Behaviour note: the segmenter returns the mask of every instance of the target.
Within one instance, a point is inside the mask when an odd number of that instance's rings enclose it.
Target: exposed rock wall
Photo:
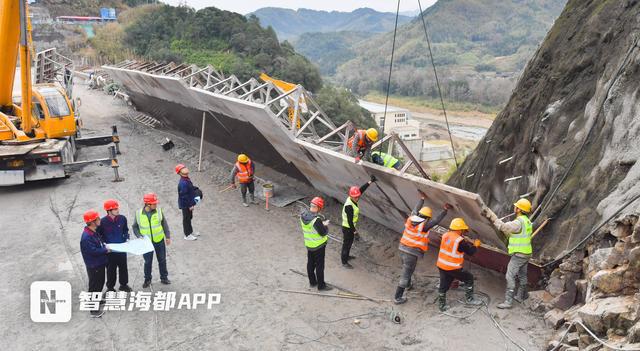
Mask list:
[[[640,153],[640,119],[638,107],[640,100],[640,48],[637,44],[640,37],[640,0],[570,0],[523,74],[510,100],[474,153],[470,155],[449,183],[480,194],[487,204],[498,214],[506,214],[512,211],[512,204],[520,195],[529,194],[535,208],[541,205],[535,224],[547,218],[554,218],[534,240],[534,256],[539,259],[556,258],[582,240],[597,223],[613,214],[628,200],[640,194],[640,165],[636,162]],[[621,213],[630,213],[639,206],[640,199]],[[522,178],[504,183],[505,179],[518,176]],[[497,163],[512,156],[512,160],[501,164]]]

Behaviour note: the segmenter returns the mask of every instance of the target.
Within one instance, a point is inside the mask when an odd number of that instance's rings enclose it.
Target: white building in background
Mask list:
[[[373,118],[380,129],[380,131],[386,133],[395,132],[405,144],[416,158],[421,158],[422,149],[423,147],[420,135],[420,122],[411,119],[411,112],[406,109],[388,105],[385,118],[385,106],[381,104],[360,100],[358,105],[370,112],[372,118]],[[403,150],[398,150],[401,154]]]

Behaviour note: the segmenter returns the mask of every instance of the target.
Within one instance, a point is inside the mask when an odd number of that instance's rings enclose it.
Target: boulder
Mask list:
[[[580,279],[575,282],[576,284],[576,303],[582,303],[586,302],[587,293],[588,289],[588,281],[585,279]]]
[[[561,275],[556,275],[558,276],[552,276],[549,280],[546,289],[549,293],[550,294],[555,297],[563,293],[565,289],[565,284],[564,280]]]
[[[573,291],[566,291],[561,294],[557,296],[550,302],[552,306],[563,311],[568,309],[573,306],[576,298],[576,291],[574,288]]]
[[[628,334],[628,341],[632,343],[635,343],[640,342],[640,321],[633,326],[633,327],[629,329]]]
[[[565,342],[570,345],[573,346],[578,346],[579,334],[576,332],[571,332],[573,333],[568,333],[565,339]]]
[[[546,290],[538,290],[529,292],[529,298],[525,301],[525,305],[531,310],[537,312],[544,312],[550,309],[551,305],[550,303],[553,298],[553,296],[549,294]]]
[[[565,272],[571,272],[578,273],[582,272],[583,267],[581,263],[575,262],[566,261],[559,265],[560,270],[564,271]]]
[[[564,312],[558,308],[554,308],[546,313],[544,316],[544,320],[547,326],[551,328],[556,329],[560,327],[564,322]]]
[[[591,282],[593,287],[607,294],[619,292],[624,287],[623,282],[623,275],[625,271],[626,267],[620,267],[615,269],[605,269],[597,272],[592,278]]]
[[[636,323],[640,306],[639,301],[633,296],[617,296],[591,301],[587,303],[578,310],[578,315],[590,330],[599,335],[604,335],[609,329],[616,328],[628,329]]]
[[[640,270],[640,246],[638,246],[631,249],[628,256],[629,263],[631,268],[635,270]]]
[[[611,247],[609,248],[602,248],[594,251],[588,258],[589,262],[588,271],[589,273],[598,271],[603,268],[602,265],[606,261],[608,256],[615,250]]]

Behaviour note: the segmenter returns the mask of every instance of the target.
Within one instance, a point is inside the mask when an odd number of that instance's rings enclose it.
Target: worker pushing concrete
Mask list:
[[[528,264],[532,254],[532,247],[531,243],[533,230],[532,224],[527,214],[531,212],[531,204],[528,200],[523,198],[514,203],[515,220],[506,223],[499,219],[492,212],[489,216],[495,227],[508,236],[508,252],[511,257],[507,268],[506,277],[507,285],[505,295],[505,301],[497,306],[499,309],[508,309],[512,307],[514,299],[519,302],[523,302],[527,297],[527,274]],[[516,276],[518,283],[516,292]]]
[[[323,199],[317,196],[311,200],[310,209],[303,212],[300,217],[300,222],[304,238],[305,247],[307,248],[307,271],[310,287],[316,287],[320,291],[325,291],[332,290],[332,287],[326,285],[324,278],[325,256],[325,250],[328,239],[328,228],[329,220],[324,220],[323,216],[319,214],[325,205]]]
[[[119,203],[113,199],[109,199],[104,202],[103,207],[108,214],[101,219],[97,232],[99,233],[106,244],[114,244],[123,243],[129,240],[130,236],[128,227],[127,218],[119,213]],[[116,276],[119,278],[119,291],[131,292],[132,290],[128,285],[128,276],[127,253],[123,252],[111,252],[106,256],[108,257],[106,291],[115,291]]]
[[[196,188],[189,177],[189,169],[183,164],[178,164],[175,168],[176,173],[180,176],[178,187],[178,205],[182,213],[183,223],[184,239],[190,241],[197,240],[200,234],[198,232],[194,232],[192,224],[193,212],[196,205],[200,200],[196,193]]]
[[[163,212],[161,208],[157,207],[158,201],[158,196],[154,193],[148,193],[143,196],[144,207],[137,211],[132,228],[135,235],[139,238],[145,236],[149,237],[153,244],[159,268],[161,283],[167,285],[171,283],[168,277],[168,273],[166,259],[166,246],[171,244],[170,233],[169,227]],[[152,275],[153,251],[144,254],[144,279],[143,288],[148,288],[151,284]]]
[[[83,231],[80,242],[80,247],[83,259],[85,263],[88,277],[88,292],[102,293],[105,281],[105,273],[108,262],[107,254],[111,252],[106,246],[97,231],[97,229],[101,222],[98,212],[94,210],[89,210],[84,213],[83,218],[86,225]],[[100,317],[104,314],[104,310],[100,309],[90,311],[90,315],[95,318]]]
[[[387,168],[393,168],[397,170],[401,170],[403,165],[401,161],[390,154],[385,153],[380,151],[375,151],[371,153],[372,162]]]
[[[370,128],[366,130],[362,129],[356,130],[353,136],[349,138],[348,142],[348,146],[352,156],[355,157],[355,163],[359,162],[361,159],[370,160],[371,147],[378,139],[378,131],[374,128]]]
[[[240,189],[242,197],[243,206],[247,207],[249,206],[246,199],[247,189],[250,195],[252,204],[257,204],[254,193],[255,189],[254,180],[255,166],[246,154],[238,154],[237,161],[234,166],[231,173],[231,182],[234,189],[236,188],[235,181],[236,175],[240,184]]]
[[[438,307],[440,311],[444,311],[448,309],[446,302],[446,294],[453,280],[457,279],[465,283],[465,303],[472,305],[478,305],[483,302],[474,298],[474,282],[473,275],[463,269],[464,258],[464,254],[474,255],[481,243],[477,238],[472,245],[462,236],[469,228],[462,218],[454,218],[451,222],[449,228],[450,230],[442,236],[440,248],[437,261],[440,277],[438,300]]]
[[[397,304],[405,303],[408,299],[403,296],[405,289],[409,289],[413,286],[412,277],[416,267],[418,259],[424,257],[424,253],[428,250],[429,238],[429,230],[440,223],[447,213],[452,207],[450,204],[444,204],[444,210],[434,219],[432,219],[432,208],[423,206],[426,195],[421,191],[419,191],[421,196],[411,214],[407,219],[405,223],[405,228],[399,245],[400,255],[402,261],[403,271],[393,300]]]
[[[349,191],[349,195],[344,203],[342,211],[342,221],[343,243],[341,253],[341,260],[343,268],[353,269],[353,266],[349,263],[349,259],[353,259],[356,257],[350,256],[351,247],[358,234],[356,227],[359,217],[359,212],[358,201],[361,196],[371,184],[377,180],[373,174],[369,181],[360,187],[352,186]]]

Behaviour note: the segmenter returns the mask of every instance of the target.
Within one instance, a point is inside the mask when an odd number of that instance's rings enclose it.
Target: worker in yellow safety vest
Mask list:
[[[402,166],[402,162],[398,159],[389,154],[379,151],[375,151],[371,153],[372,162],[387,168],[393,168],[397,170],[401,170]]]
[[[463,269],[464,258],[464,254],[474,255],[481,243],[480,240],[475,240],[472,244],[462,236],[470,229],[462,218],[454,218],[451,222],[449,228],[450,230],[442,236],[437,262],[437,266],[440,274],[440,278],[438,300],[438,307],[440,311],[444,311],[448,309],[446,302],[446,294],[455,278],[465,283],[465,303],[472,305],[480,305],[482,302],[474,297],[474,279],[472,274]]]
[[[326,284],[324,280],[325,254],[325,249],[328,239],[328,227],[329,221],[324,219],[319,213],[324,207],[324,201],[321,197],[316,197],[311,200],[310,209],[303,212],[300,217],[300,222],[304,238],[305,247],[307,248],[307,271],[310,287],[316,287],[320,291],[325,291],[332,290],[332,287]]]
[[[412,276],[415,270],[418,259],[424,257],[424,254],[428,249],[430,229],[438,225],[447,214],[448,210],[453,207],[448,203],[444,205],[444,210],[434,219],[432,219],[432,208],[423,206],[426,195],[420,191],[421,196],[411,214],[407,219],[405,223],[405,227],[399,244],[400,256],[402,260],[403,271],[394,297],[394,303],[399,304],[405,303],[408,300],[403,296],[405,289],[410,289],[413,285]]]
[[[354,268],[348,261],[355,258],[354,256],[350,256],[351,247],[358,234],[356,227],[359,217],[359,207],[358,203],[359,199],[369,186],[371,184],[377,180],[375,176],[372,175],[369,181],[360,187],[354,186],[350,187],[348,196],[344,203],[342,211],[342,223],[343,241],[341,253],[341,260],[343,268],[352,269]]]
[[[532,240],[533,226],[527,214],[531,212],[532,205],[529,200],[522,198],[513,204],[516,218],[513,221],[505,222],[497,218],[495,214],[491,213],[488,218],[492,221],[495,227],[508,236],[508,252],[511,257],[508,266],[506,274],[507,287],[505,294],[505,301],[496,307],[503,309],[508,309],[512,307],[514,299],[519,302],[523,302],[527,297],[527,276],[528,264],[532,254]],[[516,292],[516,277],[518,284]]]
[[[356,130],[353,136],[349,138],[347,144],[351,153],[354,158],[356,163],[362,159],[369,160],[370,156],[371,147],[378,139],[378,133],[377,129],[373,128],[366,129],[368,130],[360,129]]]
[[[132,229],[137,238],[148,237],[152,242],[158,261],[161,283],[167,285],[171,283],[168,277],[168,273],[166,259],[166,245],[170,245],[171,241],[169,228],[163,212],[161,208],[157,207],[158,201],[158,196],[154,193],[148,193],[143,196],[144,207],[136,212]],[[147,288],[151,285],[152,273],[153,251],[144,254],[144,279],[143,288]]]

